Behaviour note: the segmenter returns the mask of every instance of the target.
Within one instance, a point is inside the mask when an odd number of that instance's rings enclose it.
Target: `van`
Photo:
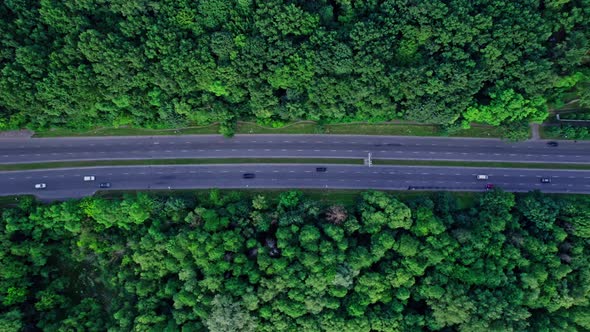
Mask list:
[[[482,174],[478,175],[477,176],[477,180],[487,180],[489,178],[488,175]]]

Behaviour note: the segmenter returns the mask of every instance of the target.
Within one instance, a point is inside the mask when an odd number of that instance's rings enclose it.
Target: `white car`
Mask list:
[[[44,183],[37,183],[39,184],[35,184],[35,189],[44,189],[46,188],[46,184]]]
[[[477,175],[477,180],[488,180],[489,176],[488,178],[488,175],[480,174],[481,175]]]
[[[84,181],[95,181],[95,176],[84,176]]]

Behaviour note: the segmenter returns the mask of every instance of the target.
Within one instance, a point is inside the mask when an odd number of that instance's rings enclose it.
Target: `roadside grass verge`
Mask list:
[[[216,123],[208,126],[183,128],[179,129],[168,129],[158,130],[152,129],[130,128],[123,127],[121,128],[97,128],[89,130],[59,129],[53,129],[40,131],[36,131],[34,137],[73,137],[96,136],[141,136],[164,135],[179,135],[202,134],[219,134],[219,127]]]
[[[321,127],[319,127],[317,123],[310,121],[301,121],[297,122],[289,123],[282,127],[276,128],[260,125],[256,123],[250,122],[238,122],[236,129],[235,134],[323,134]]]
[[[439,126],[423,124],[405,123],[401,121],[382,123],[335,123],[321,125],[313,121],[299,121],[290,123],[278,128],[260,125],[253,122],[238,122],[236,127],[235,134],[335,134],[368,135],[417,136],[446,136]],[[141,136],[164,135],[178,135],[219,134],[219,124],[212,124],[207,126],[157,130],[153,129],[129,128],[96,128],[88,130],[58,129],[41,130],[35,133],[34,137],[71,137],[94,136]],[[470,129],[462,130],[447,136],[456,137],[501,137],[501,129],[496,127],[477,125],[473,125]]]
[[[296,190],[301,192],[308,197],[327,205],[343,205],[349,208],[353,208],[357,203],[360,198],[360,194],[370,190],[346,189],[300,189],[290,188],[280,189],[253,189],[249,190],[241,189],[210,189],[168,190],[135,191],[129,190],[97,191],[94,197],[98,197],[108,199],[119,199],[125,195],[134,195],[141,192],[157,197],[179,197],[191,200],[196,199],[200,201],[207,200],[212,190],[216,190],[224,196],[232,192],[236,192],[242,197],[247,197],[251,198],[257,195],[264,195],[274,201],[278,200],[279,194],[292,190]],[[455,191],[449,192],[417,191],[397,191],[379,190],[393,195],[402,201],[407,202],[425,197],[432,198],[443,193],[455,198],[459,209],[467,209],[475,206],[482,194],[478,192],[459,192]],[[22,198],[31,197],[34,201],[36,198],[32,195],[12,195],[8,196],[0,196],[0,207],[9,207],[17,205]],[[569,194],[547,193],[545,195],[557,198],[561,198],[565,199],[572,198],[586,197],[589,195],[579,194]],[[516,195],[526,195],[522,193],[516,193]]]
[[[454,161],[432,160],[397,160],[375,159],[373,161],[373,165],[389,165],[412,166],[432,166],[465,167],[497,168],[520,168],[543,169],[561,169],[584,170],[590,170],[590,164],[570,164],[550,163],[504,162],[482,162]]]
[[[559,137],[559,135],[555,135],[551,133],[551,132],[547,130],[549,128],[546,126],[539,126],[539,135],[541,139],[562,139],[564,138]]]
[[[408,123],[337,123],[321,125],[311,121],[302,121],[289,124],[279,128],[272,128],[248,122],[239,123],[237,127],[236,134],[310,134],[355,135],[378,135],[401,136],[445,136],[440,127],[436,125],[432,125]],[[498,128],[485,126],[473,126],[471,129],[463,130],[448,136],[455,137],[501,137],[501,132]]]
[[[20,200],[25,198],[30,197],[34,200],[35,200],[35,196],[33,195],[10,195],[8,196],[0,196],[0,207],[8,207],[18,205],[18,204]]]
[[[164,159],[142,160],[111,160],[79,161],[50,162],[40,163],[12,164],[0,164],[0,171],[9,171],[30,170],[60,168],[74,168],[104,166],[112,166],[163,165],[189,165],[212,164],[309,164],[342,164],[363,165],[363,160],[359,158],[358,159],[316,158],[203,158],[199,159]]]
[[[376,123],[372,124],[365,123],[353,124],[333,124],[325,125],[325,134],[355,134],[378,135],[407,136],[441,136],[441,132],[439,126],[429,125],[403,124]]]
[[[558,140],[579,141],[583,141],[590,140],[590,136],[585,138],[567,138],[562,136],[558,134],[553,133],[549,130],[547,129],[551,126],[539,126],[539,135],[541,139]],[[563,123],[564,125],[567,123]]]
[[[140,191],[156,197],[168,197],[172,196],[190,199],[196,199],[199,201],[207,201],[212,190],[218,191],[222,196],[227,195],[233,192],[238,193],[241,197],[252,198],[258,195],[263,195],[267,197],[272,201],[277,202],[280,194],[284,192],[293,191],[298,191],[303,193],[307,197],[326,205],[342,205],[351,208],[357,205],[360,198],[361,193],[371,191],[367,189],[360,190],[358,189],[308,189],[287,188],[283,189],[205,189],[183,190],[166,190],[134,191],[125,190],[119,191],[98,191],[94,196],[109,199],[117,199],[129,194],[133,195]],[[474,206],[481,194],[477,192],[447,192],[457,200],[458,207],[462,209]],[[378,191],[390,193],[402,201],[407,202],[417,198],[428,197],[433,198],[435,194],[440,194],[440,192],[423,191],[415,192],[384,190],[378,190]]]
[[[502,128],[489,126],[472,125],[472,128],[462,130],[448,136],[451,137],[463,137],[467,138],[467,137],[490,138],[501,138],[503,135]]]

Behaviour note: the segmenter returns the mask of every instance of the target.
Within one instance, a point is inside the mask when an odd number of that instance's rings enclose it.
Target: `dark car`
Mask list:
[[[99,186],[101,188],[109,188],[111,187],[111,183],[109,182],[102,182],[104,183],[100,183]]]
[[[243,176],[244,179],[252,179],[256,177],[257,176],[253,173],[244,173]]]
[[[551,178],[547,177],[542,177],[540,180],[541,183],[551,183]]]
[[[317,167],[316,170],[316,172],[326,172],[327,170],[327,168],[325,167]]]
[[[486,190],[490,190],[494,188],[494,185],[490,183],[486,184],[485,188]]]
[[[553,147],[557,147],[559,145],[558,142],[553,141],[549,141],[548,143],[547,141],[547,145]]]

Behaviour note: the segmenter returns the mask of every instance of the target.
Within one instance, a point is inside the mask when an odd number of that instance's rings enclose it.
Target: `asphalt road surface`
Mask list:
[[[537,189],[544,192],[567,193],[590,193],[590,171],[575,170],[543,170],[491,168],[389,166],[316,165],[254,164],[234,165],[99,167],[79,169],[63,169],[5,172],[0,172],[0,195],[33,194],[44,200],[80,197],[93,194],[97,190],[101,182],[108,182],[112,184],[111,190],[144,190],[149,189],[166,190],[198,188],[308,188],[407,190],[410,186],[420,190],[444,190],[483,191],[487,182],[508,191],[528,191]],[[477,174],[487,174],[490,179],[483,181],[475,180]],[[83,181],[84,175],[94,175],[97,180],[88,182]],[[48,188],[39,190],[33,188],[36,183],[45,183]],[[255,179],[243,179],[243,173],[255,173]],[[551,177],[552,183],[547,184],[540,182],[541,177]],[[316,172],[318,166],[327,167],[327,172]]]
[[[190,136],[101,137],[67,138],[0,138],[0,163],[22,163],[77,160],[153,159],[253,157],[338,158],[365,158],[370,151],[374,159],[484,161],[546,162],[555,163],[590,163],[590,141],[560,141],[558,147],[551,147],[544,140],[510,143],[495,139],[453,138],[329,135],[239,135],[230,139],[215,135],[196,135]]]

